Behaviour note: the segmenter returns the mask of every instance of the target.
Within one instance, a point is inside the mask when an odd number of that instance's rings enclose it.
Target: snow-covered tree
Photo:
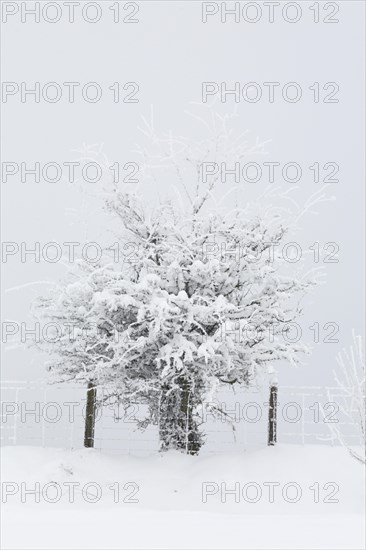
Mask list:
[[[183,448],[188,452],[197,452],[203,439],[199,429],[199,410],[207,401],[206,396],[212,395],[221,383],[247,385],[273,361],[286,359],[295,364],[304,346],[283,338],[282,329],[299,314],[298,299],[309,284],[281,275],[266,253],[272,244],[280,242],[284,235],[284,227],[273,225],[269,227],[259,219],[248,219],[239,208],[224,214],[217,212],[200,217],[199,212],[205,201],[199,201],[199,207],[193,209],[191,216],[181,217],[171,204],[162,205],[156,212],[146,212],[136,198],[119,192],[109,203],[110,209],[118,215],[123,226],[136,246],[134,261],[129,267],[129,278],[133,284],[129,291],[133,301],[121,309],[121,317],[136,318],[121,335],[121,340],[114,345],[115,381],[118,385],[118,393],[128,402],[131,398],[149,403],[152,416],[159,424],[161,441],[164,448]]]
[[[221,414],[213,403],[213,397],[221,385],[248,385],[276,361],[285,360],[295,364],[299,362],[299,354],[307,350],[301,345],[283,337],[283,331],[301,312],[299,301],[313,282],[283,269],[284,259],[275,251],[286,235],[287,225],[277,209],[271,207],[258,214],[252,202],[242,206],[238,200],[229,208],[218,203],[214,193],[221,180],[213,173],[203,185],[200,173],[202,158],[241,160],[248,149],[240,139],[232,141],[221,125],[215,140],[211,137],[192,150],[192,144],[181,138],[157,139],[150,126],[147,133],[159,150],[155,155],[140,151],[146,161],[142,172],[147,178],[151,167],[173,168],[184,192],[174,204],[173,199],[161,200],[154,206],[141,199],[135,191],[113,189],[106,202],[107,209],[120,221],[120,248],[132,245],[133,254],[119,266],[83,266],[73,281],[65,283],[52,297],[41,302],[42,318],[76,324],[77,336],[74,341],[62,339],[45,346],[58,357],[51,368],[62,380],[77,380],[106,388],[105,399],[124,403],[126,407],[131,403],[146,403],[150,412],[143,425],[153,422],[158,424],[162,449],[176,448],[192,454],[198,453],[204,439],[201,426],[202,406]],[[185,171],[187,164],[193,172],[192,180]]]
[[[340,410],[349,423],[357,427],[357,434],[362,444],[361,450],[356,446],[352,446],[347,443],[347,434],[335,423],[327,423],[334,439],[338,440],[342,446],[346,448],[352,456],[361,462],[366,463],[366,378],[365,367],[364,348],[361,335],[356,335],[353,331],[353,342],[349,349],[344,349],[338,354],[337,359],[338,369],[334,373],[334,378],[340,394]],[[331,393],[328,400],[332,400]]]

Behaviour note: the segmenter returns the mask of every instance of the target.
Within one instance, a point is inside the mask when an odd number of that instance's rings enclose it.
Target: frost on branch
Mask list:
[[[349,423],[357,427],[359,439],[362,443],[362,449],[352,447],[346,443],[347,435],[336,423],[327,423],[334,439],[338,440],[342,446],[346,448],[352,456],[361,462],[366,463],[366,397],[365,363],[363,342],[361,335],[356,335],[353,331],[353,342],[349,349],[344,349],[337,355],[338,370],[334,372],[334,376],[337,386],[341,393],[341,404],[340,409]],[[330,394],[328,399],[331,400]]]

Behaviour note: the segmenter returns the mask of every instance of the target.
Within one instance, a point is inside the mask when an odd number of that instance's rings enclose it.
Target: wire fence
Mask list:
[[[29,445],[75,449],[83,447],[86,397],[86,389],[80,386],[66,385],[47,385],[42,382],[9,382],[1,384],[1,439],[3,445]],[[346,414],[350,410],[355,413],[349,395],[334,387],[307,386],[301,387],[279,386],[277,409],[277,442],[282,443],[313,444],[338,444],[329,428],[329,424],[335,423],[349,445],[361,445],[361,434],[353,415]],[[223,390],[219,392],[215,401],[225,414],[220,418],[214,418],[207,408],[202,408],[202,426],[206,441],[201,453],[223,453],[267,446],[269,391],[268,387],[234,390]],[[107,406],[97,411],[94,445],[96,449],[143,455],[159,451],[158,427],[152,424],[143,430],[139,429],[139,422],[147,415],[147,406],[136,404],[125,410],[117,406]]]

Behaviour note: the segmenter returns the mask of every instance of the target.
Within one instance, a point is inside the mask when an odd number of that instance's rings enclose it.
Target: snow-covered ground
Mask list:
[[[319,445],[280,445],[252,452],[198,457],[192,457],[173,452],[141,458],[88,450],[67,451],[59,449],[31,447],[3,447],[2,452],[2,516],[3,534],[2,547],[6,549],[163,549],[167,548],[234,549],[364,549],[364,468],[341,448]],[[40,502],[35,502],[35,495],[25,491],[35,488],[39,490]]]

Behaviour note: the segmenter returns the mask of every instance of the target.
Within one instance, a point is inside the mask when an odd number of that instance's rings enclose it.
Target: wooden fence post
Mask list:
[[[84,447],[93,448],[94,446],[95,419],[96,413],[96,387],[93,382],[88,382],[87,393],[86,407],[85,420],[84,445]]]
[[[269,410],[268,415],[268,446],[274,446],[277,441],[277,407],[278,385],[274,384],[270,386]]]

